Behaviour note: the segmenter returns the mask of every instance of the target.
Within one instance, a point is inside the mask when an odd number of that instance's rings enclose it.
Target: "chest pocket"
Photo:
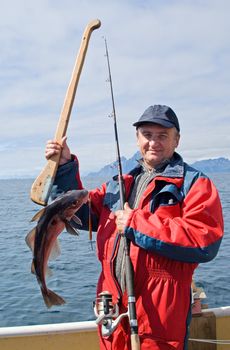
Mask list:
[[[151,205],[151,212],[154,212],[157,208],[161,207],[165,207],[174,206],[181,203],[184,197],[182,190],[175,185],[173,184],[167,184],[157,193],[153,195],[153,197]]]

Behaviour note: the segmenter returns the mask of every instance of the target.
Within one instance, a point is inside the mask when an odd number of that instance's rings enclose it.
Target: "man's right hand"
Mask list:
[[[46,145],[45,154],[46,159],[49,160],[52,156],[61,152],[61,156],[60,158],[59,165],[62,165],[66,163],[71,160],[71,153],[69,148],[66,142],[67,138],[66,136],[62,138],[61,144],[54,140],[48,140]]]

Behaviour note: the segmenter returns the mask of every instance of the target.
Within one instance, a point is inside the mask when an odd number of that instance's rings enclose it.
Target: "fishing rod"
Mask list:
[[[138,334],[138,328],[136,312],[136,303],[134,289],[134,274],[132,262],[130,256],[130,241],[124,236],[125,266],[125,275],[126,285],[128,297],[128,312],[129,320],[131,335],[131,344],[132,350],[136,350],[140,349],[140,342]],[[105,44],[106,56],[108,68],[109,75],[109,79],[112,101],[112,115],[114,122],[114,129],[116,149],[118,170],[119,191],[120,195],[120,201],[121,209],[124,210],[125,198],[125,190],[122,169],[121,161],[119,144],[118,135],[115,106],[113,90],[112,78],[111,73],[109,56],[107,43],[106,38],[104,38]]]

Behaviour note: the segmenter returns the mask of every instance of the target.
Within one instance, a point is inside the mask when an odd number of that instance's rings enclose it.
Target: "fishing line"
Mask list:
[[[201,339],[189,338],[189,341],[191,341],[205,343],[213,344],[222,345],[228,345],[230,344],[230,340],[223,340],[207,339]]]

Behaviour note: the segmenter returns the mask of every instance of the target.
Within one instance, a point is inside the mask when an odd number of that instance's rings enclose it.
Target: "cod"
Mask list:
[[[46,281],[46,274],[49,274],[48,262],[49,258],[54,258],[61,254],[57,238],[66,227],[67,232],[73,235],[77,235],[78,233],[76,226],[81,225],[81,221],[75,214],[88,199],[88,191],[84,189],[81,190],[75,190],[69,191],[59,196],[50,204],[35,214],[31,221],[37,221],[37,225],[27,235],[25,239],[27,244],[33,252],[33,258],[31,266],[31,272],[35,274],[37,278],[45,304],[49,308],[54,305],[61,305],[65,303],[65,300],[60,296],[51,290],[47,288]]]

